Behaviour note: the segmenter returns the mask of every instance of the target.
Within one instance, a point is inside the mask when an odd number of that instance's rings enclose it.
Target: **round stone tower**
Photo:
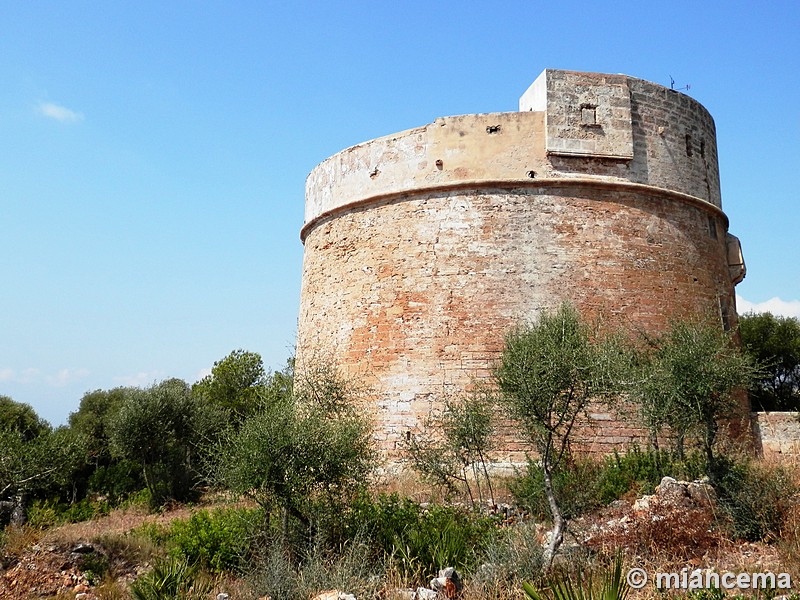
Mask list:
[[[305,221],[300,237],[305,244],[297,351],[298,364],[319,352],[333,358],[344,371],[364,377],[374,393],[373,415],[384,452],[391,457],[398,441],[446,398],[488,375],[509,328],[569,300],[585,315],[635,330],[658,331],[675,315],[715,312],[727,328],[735,325],[734,285],[745,275],[738,239],[728,234],[728,220],[721,208],[715,127],[712,117],[698,102],[683,94],[649,82],[621,75],[545,70],[522,96],[518,112],[464,115],[437,119],[434,123],[347,148],[316,166],[307,179]],[[612,415],[593,412],[588,445],[599,452],[632,439],[637,433]]]

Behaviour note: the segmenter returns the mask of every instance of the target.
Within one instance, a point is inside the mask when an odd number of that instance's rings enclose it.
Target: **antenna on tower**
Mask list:
[[[687,83],[684,87],[679,88],[675,88],[675,82],[674,78],[670,75],[671,86],[671,90],[680,91],[685,90],[689,90],[691,86]]]

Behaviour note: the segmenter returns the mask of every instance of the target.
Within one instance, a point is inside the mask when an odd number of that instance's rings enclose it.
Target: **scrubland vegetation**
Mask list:
[[[746,387],[761,406],[796,410],[800,404],[800,329],[796,320],[762,315],[743,316],[740,331],[726,334],[718,324],[699,320],[678,321],[660,338],[638,339],[597,329],[568,306],[509,333],[493,377],[465,397],[452,399],[405,443],[403,484],[377,473],[369,419],[359,407],[369,391],[343,378],[331,365],[321,361],[295,374],[291,361],[284,370],[267,374],[257,354],[238,350],[217,362],[209,376],[193,385],[172,378],[148,387],[89,391],[65,427],[51,428],[28,406],[0,397],[0,497],[4,520],[0,597],[18,597],[25,581],[24,562],[66,552],[78,579],[37,588],[39,597],[127,599],[213,598],[222,591],[234,598],[306,599],[323,590],[337,589],[363,598],[391,598],[394,590],[424,586],[444,567],[456,567],[464,581],[463,598],[587,597],[617,598],[628,591],[616,572],[634,565],[654,571],[688,567],[738,570],[781,569],[800,579],[800,464],[757,460],[745,442],[726,436],[726,422],[742,413],[739,393]],[[652,444],[632,447],[602,458],[572,453],[573,430],[591,402],[621,403],[651,435]],[[498,418],[514,422],[517,435],[531,447],[528,467],[509,477],[492,471]],[[683,498],[633,509],[634,500],[652,494],[665,476],[699,483],[708,500]],[[743,351],[733,340],[741,334]]]

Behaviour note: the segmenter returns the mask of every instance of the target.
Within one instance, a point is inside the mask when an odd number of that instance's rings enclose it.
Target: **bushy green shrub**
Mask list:
[[[237,570],[248,553],[248,546],[256,528],[263,520],[263,511],[259,509],[217,509],[212,512],[202,510],[195,513],[187,520],[175,520],[167,533],[167,544],[170,550],[170,554],[176,557],[183,557],[192,563],[196,563],[214,573]]]
[[[643,450],[634,445],[621,455],[617,452],[600,460],[580,457],[564,463],[553,475],[554,492],[563,504],[562,510],[566,518],[572,518],[609,504],[630,492],[639,495],[652,493],[663,477],[667,475],[680,479],[696,479],[704,475],[705,463],[700,453],[693,453],[681,461],[674,452],[651,449]],[[516,502],[531,512],[535,519],[546,520],[551,516],[545,495],[543,478],[538,464],[533,463],[522,477],[511,483],[510,488]]]
[[[110,570],[110,566],[108,558],[103,554],[97,552],[94,552],[83,555],[80,559],[79,566],[81,572],[90,584],[95,586],[99,584]]]
[[[424,582],[440,569],[450,565],[468,572],[473,569],[484,547],[497,534],[494,520],[446,506],[436,504],[425,506],[392,493],[371,498],[363,495],[352,507],[347,528],[353,537],[357,535],[369,540],[377,555],[389,556],[405,576]]]
[[[616,451],[611,455],[605,457],[595,486],[598,505],[606,505],[632,491],[638,496],[652,493],[665,475],[679,479],[694,480],[703,476],[705,469],[704,461],[700,453],[692,453],[681,460],[675,452],[663,450],[649,449],[642,450],[637,446],[632,446],[621,456]]]
[[[135,580],[130,587],[131,594],[135,600],[204,600],[212,590],[212,584],[201,576],[196,565],[192,565],[185,559],[173,559],[156,562],[151,570]]]
[[[33,528],[44,529],[66,523],[74,523],[89,520],[97,516],[108,514],[110,508],[107,502],[101,501],[93,501],[86,498],[72,504],[60,503],[55,500],[37,500],[33,501],[27,512],[28,522]]]
[[[130,537],[141,538],[148,540],[158,546],[165,546],[169,538],[170,527],[166,525],[150,522],[146,522],[132,529],[126,534]]]
[[[733,536],[750,541],[766,540],[771,541],[779,537],[784,523],[792,508],[800,499],[800,491],[787,470],[780,466],[766,466],[751,462],[738,462],[727,457],[723,457],[718,460],[718,475],[715,479],[715,485],[720,503],[731,520]]]
[[[597,461],[589,459],[580,459],[562,465],[552,476],[552,483],[555,496],[559,499],[560,505],[564,518],[570,519],[600,506],[596,490],[601,471],[601,464]],[[525,474],[513,482],[509,486],[517,504],[529,511],[534,518],[540,521],[551,520],[551,513],[545,493],[542,471],[536,462],[531,460]]]
[[[250,551],[251,543],[263,525],[264,519],[263,510],[255,508],[220,508],[212,511],[202,510],[195,512],[190,518],[174,520],[168,526],[154,523],[145,523],[130,531],[131,536],[143,537],[158,546],[163,548],[176,560],[183,559],[213,573],[239,570]]]
[[[122,459],[111,463],[107,466],[99,466],[91,475],[88,480],[88,489],[90,493],[106,496],[111,505],[116,505],[145,486],[141,476],[142,467],[137,462]]]
[[[121,505],[123,508],[136,506],[150,509],[153,505],[153,503],[151,491],[147,488],[144,488],[136,492],[130,493]]]

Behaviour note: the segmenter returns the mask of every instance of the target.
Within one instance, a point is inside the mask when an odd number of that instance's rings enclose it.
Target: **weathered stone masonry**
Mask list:
[[[345,371],[365,377],[375,392],[374,413],[383,450],[391,456],[398,440],[421,421],[448,394],[465,389],[474,379],[487,376],[508,328],[570,299],[585,314],[646,331],[660,330],[673,315],[715,310],[729,327],[735,324],[734,286],[745,274],[737,239],[727,234],[728,221],[721,208],[715,129],[711,116],[698,102],[678,92],[628,76],[546,70],[520,98],[520,112],[456,116],[346,149],[318,165],[307,178],[305,223],[301,235],[305,245],[297,350],[299,363],[319,351],[330,353]],[[582,434],[589,448],[601,450],[630,441],[640,433],[613,415],[598,412]],[[505,458],[513,459],[518,447],[509,440]]]

